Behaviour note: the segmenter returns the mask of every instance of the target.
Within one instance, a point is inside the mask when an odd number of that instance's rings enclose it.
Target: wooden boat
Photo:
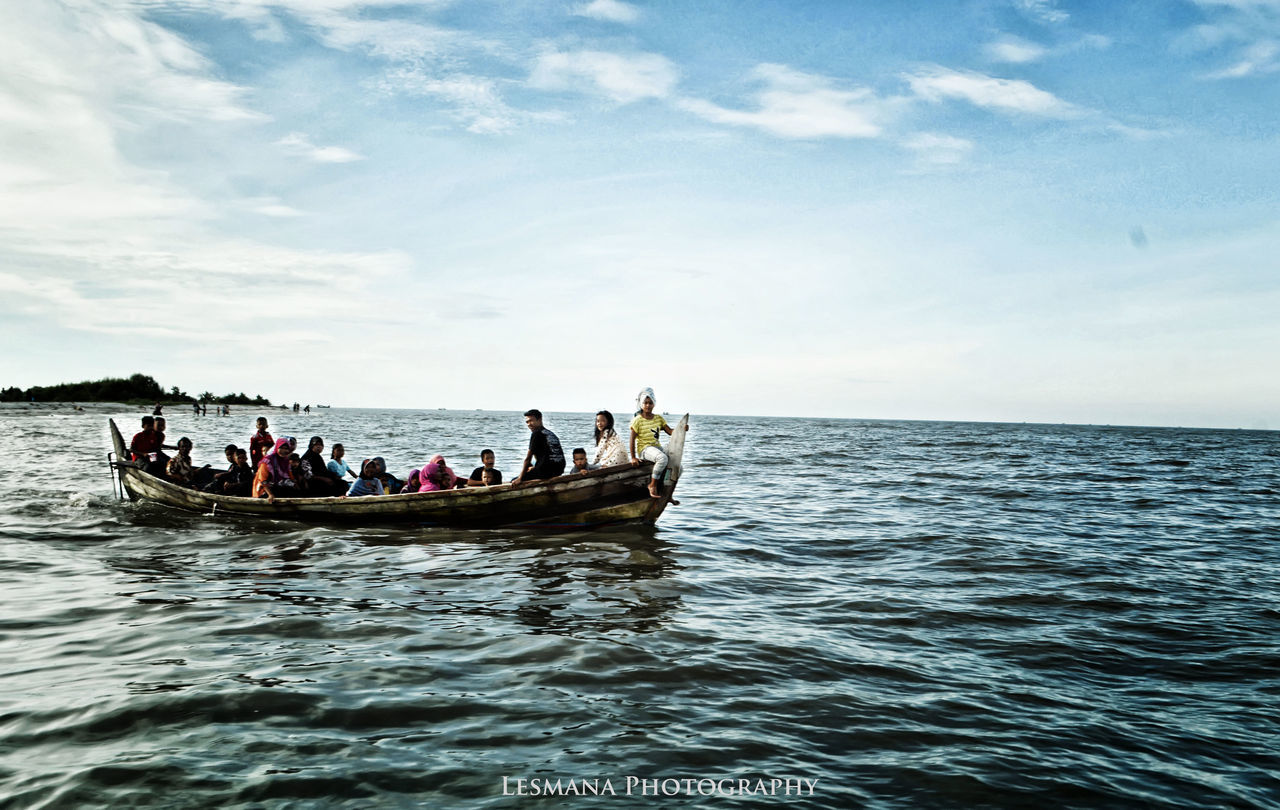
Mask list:
[[[114,420],[108,420],[115,459],[110,461],[123,495],[132,500],[144,499],[191,512],[237,515],[308,522],[397,523],[430,526],[476,528],[507,526],[582,527],[631,522],[653,524],[670,503],[681,473],[686,413],[668,444],[670,460],[661,498],[650,498],[647,487],[653,464],[646,462],[637,467],[622,465],[513,486],[508,484],[424,493],[370,497],[276,498],[274,504],[262,499],[211,494],[183,487],[145,472],[141,464],[129,461],[126,444]]]

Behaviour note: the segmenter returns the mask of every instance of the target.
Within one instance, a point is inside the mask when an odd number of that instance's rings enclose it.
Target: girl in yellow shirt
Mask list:
[[[639,466],[641,459],[653,462],[654,466],[648,485],[650,497],[659,498],[658,484],[668,465],[668,455],[662,450],[659,440],[659,435],[662,430],[671,435],[673,430],[662,416],[654,413],[655,397],[651,388],[643,389],[637,399],[640,409],[630,425],[630,437],[629,446],[632,466]]]

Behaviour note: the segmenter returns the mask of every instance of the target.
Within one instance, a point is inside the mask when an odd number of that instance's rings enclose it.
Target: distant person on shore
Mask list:
[[[345,493],[347,486],[339,477],[331,474],[321,454],[324,447],[323,439],[319,436],[312,436],[309,442],[308,449],[302,456],[302,460],[310,467],[312,485],[320,496],[339,495]]]
[[[596,414],[594,435],[595,443],[595,452],[593,460],[589,465],[589,469],[596,469],[627,464],[627,451],[616,432],[614,415],[608,410],[601,410]]]
[[[520,474],[512,481],[513,485],[532,480],[543,480],[553,478],[563,473],[565,466],[565,457],[558,437],[543,425],[542,413],[537,409],[532,409],[524,413],[526,425],[532,433],[528,451],[522,464]]]
[[[480,455],[482,466],[474,469],[466,482],[467,486],[493,486],[500,485],[503,479],[501,471],[495,468],[495,455],[492,449],[483,449]]]
[[[292,479],[289,458],[292,454],[288,439],[282,438],[275,442],[273,451],[263,456],[255,466],[255,474],[252,484],[251,495],[256,498],[266,497],[273,505],[276,497],[288,497],[293,495],[297,485]]]
[[[192,404],[193,410],[193,415],[200,415],[200,404],[194,400]]]
[[[385,490],[379,477],[377,464],[371,459],[365,459],[361,466],[361,472],[344,497],[355,497],[381,495],[385,494]]]
[[[581,447],[572,449],[572,462],[573,466],[570,473],[585,473],[589,471],[586,449]]]
[[[673,434],[673,430],[662,416],[654,413],[656,398],[651,388],[644,388],[637,397],[638,411],[630,426],[630,439],[629,446],[632,466],[639,466],[641,459],[653,462],[654,466],[648,486],[650,497],[659,498],[658,485],[669,462],[667,454],[662,450],[659,438],[660,431],[664,431],[669,435]]]
[[[345,488],[347,485],[344,477],[348,475],[353,479],[358,478],[358,474],[344,461],[345,451],[344,446],[340,443],[336,443],[332,446],[331,453],[331,459],[326,466],[329,471]]]
[[[274,445],[275,441],[268,431],[268,420],[264,417],[258,417],[256,421],[257,431],[251,436],[249,447],[251,464],[256,468],[263,458],[266,451]]]
[[[308,403],[303,409],[306,414],[309,414],[311,411],[311,407]]]
[[[153,416],[144,416],[141,420],[142,430],[134,435],[131,440],[129,448],[132,460],[142,462],[153,462],[157,460],[156,454],[160,448],[160,439],[155,430],[154,424],[155,420]]]

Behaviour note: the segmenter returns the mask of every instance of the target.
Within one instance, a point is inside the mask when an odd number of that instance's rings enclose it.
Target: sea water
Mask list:
[[[156,808],[670,806],[761,807],[1280,807],[1280,433],[1213,430],[693,416],[679,498],[657,525],[568,532],[312,526],[183,512],[114,499],[106,462],[108,414],[131,436],[142,412],[88,413],[64,409],[0,414],[0,807],[152,807]],[[331,409],[307,415],[269,411],[273,434],[345,442],[350,461],[381,454],[400,475],[439,452],[464,473],[489,446],[508,477],[516,472],[529,436],[518,413]],[[230,418],[172,413],[167,438],[192,437],[197,462],[221,465],[223,444],[247,444],[257,411],[238,407]],[[566,449],[590,445],[592,414],[547,414]]]

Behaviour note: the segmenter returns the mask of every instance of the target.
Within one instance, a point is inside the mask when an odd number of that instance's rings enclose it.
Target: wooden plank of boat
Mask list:
[[[146,473],[139,464],[128,462],[124,440],[113,420],[108,420],[122,488],[131,499],[146,499],[188,511],[322,522],[404,522],[425,525],[480,527],[523,525],[592,525],[635,521],[653,523],[661,513],[646,490],[652,464],[646,463],[638,467],[623,465],[514,486],[510,484],[404,495],[349,498],[277,498],[273,504],[264,499],[234,497],[196,491]]]

